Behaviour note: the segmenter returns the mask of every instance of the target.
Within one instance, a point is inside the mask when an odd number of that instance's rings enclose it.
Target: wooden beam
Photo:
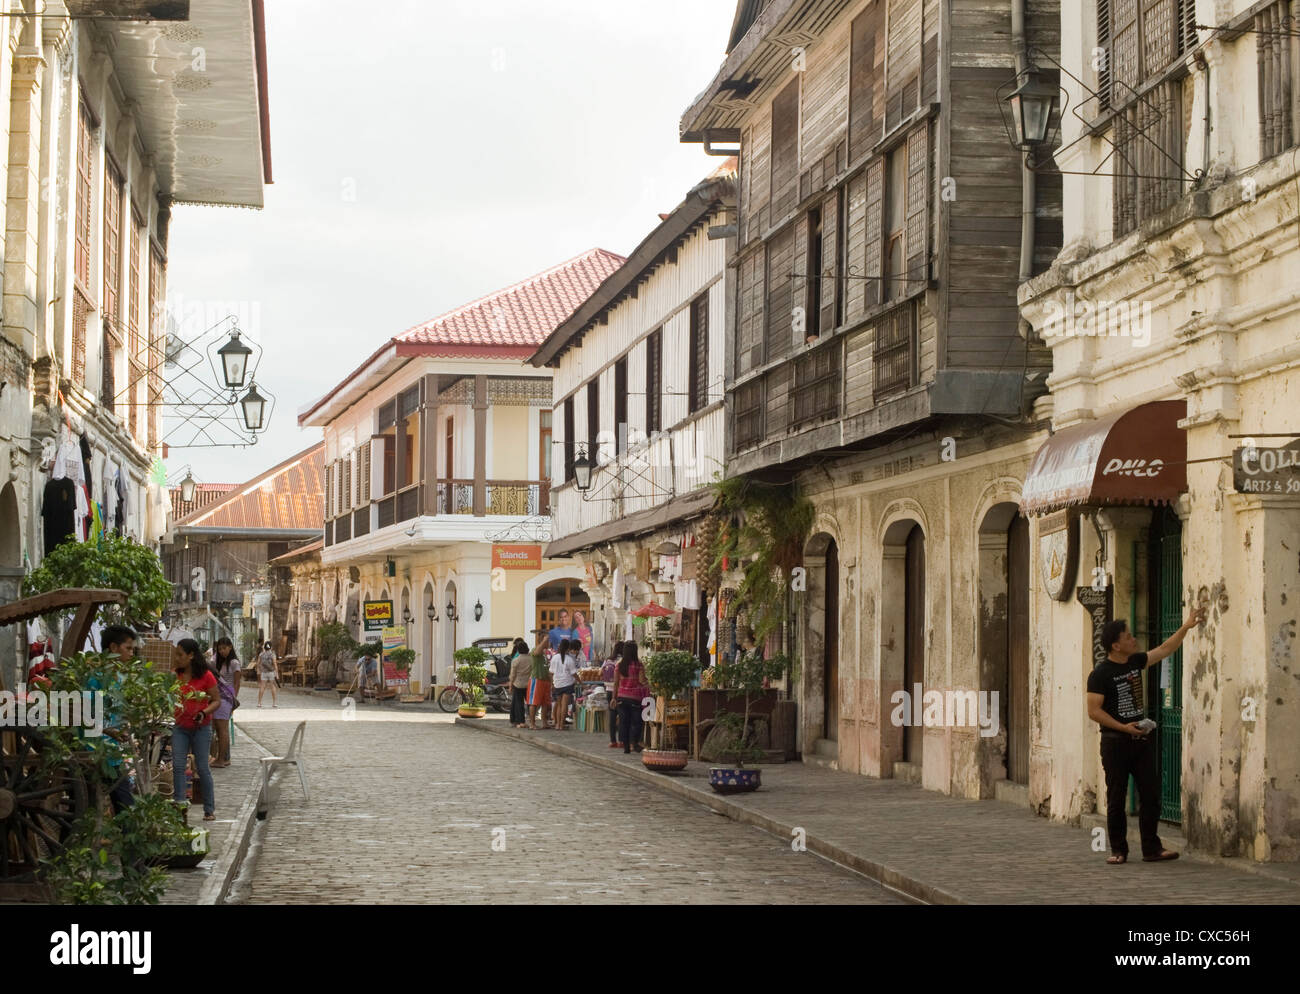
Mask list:
[[[18,600],[0,607],[0,625],[17,624],[68,608],[85,604],[94,606],[113,603],[123,605],[128,601],[126,592],[114,589],[84,588],[64,588]]]

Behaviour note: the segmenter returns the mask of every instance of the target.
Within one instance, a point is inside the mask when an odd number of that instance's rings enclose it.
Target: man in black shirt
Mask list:
[[[1107,791],[1108,836],[1112,853],[1106,862],[1119,865],[1127,861],[1128,849],[1125,807],[1129,776],[1135,778],[1139,801],[1139,822],[1144,861],[1175,860],[1179,854],[1164,849],[1157,833],[1160,804],[1160,780],[1155,742],[1150,734],[1155,725],[1145,724],[1140,702],[1144,669],[1177,651],[1189,631],[1204,620],[1205,610],[1197,607],[1171,638],[1149,652],[1137,652],[1137,642],[1123,620],[1111,620],[1102,631],[1103,644],[1110,648],[1107,659],[1095,667],[1088,677],[1086,698],[1089,717],[1101,726],[1101,755]]]

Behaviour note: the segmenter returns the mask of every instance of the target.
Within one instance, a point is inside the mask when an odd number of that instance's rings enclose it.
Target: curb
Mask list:
[[[521,736],[510,730],[458,717],[454,723],[516,741],[639,781],[662,791],[705,806],[737,822],[754,826],[782,839],[790,840],[796,827],[757,812],[719,795],[690,787],[673,778],[638,767],[631,767],[611,759],[591,755],[560,743]],[[920,903],[936,905],[963,905],[971,903],[955,894],[905,874],[883,864],[849,852],[811,833],[807,833],[804,841],[809,851]]]
[[[251,783],[251,787],[235,819],[235,826],[227,843],[225,850],[217,860],[212,872],[201,888],[196,905],[221,905],[227,897],[234,881],[238,875],[250,843],[255,820],[257,802],[260,789],[260,768]],[[269,751],[252,737],[244,726],[236,726],[262,756],[272,755]]]

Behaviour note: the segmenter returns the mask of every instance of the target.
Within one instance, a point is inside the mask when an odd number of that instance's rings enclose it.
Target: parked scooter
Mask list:
[[[509,713],[511,705],[510,667],[508,663],[501,656],[493,656],[495,673],[490,670],[484,687],[485,691],[485,705],[498,713]]]

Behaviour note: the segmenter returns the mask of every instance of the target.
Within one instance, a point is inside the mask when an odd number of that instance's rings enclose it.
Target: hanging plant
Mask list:
[[[721,570],[723,559],[740,567],[743,578],[736,593],[737,604],[743,604],[756,641],[761,644],[784,623],[793,570],[802,564],[803,551],[814,520],[815,511],[810,501],[798,495],[793,484],[769,484],[744,478],[736,478],[713,483],[718,499],[714,509],[727,521],[712,562]]]

